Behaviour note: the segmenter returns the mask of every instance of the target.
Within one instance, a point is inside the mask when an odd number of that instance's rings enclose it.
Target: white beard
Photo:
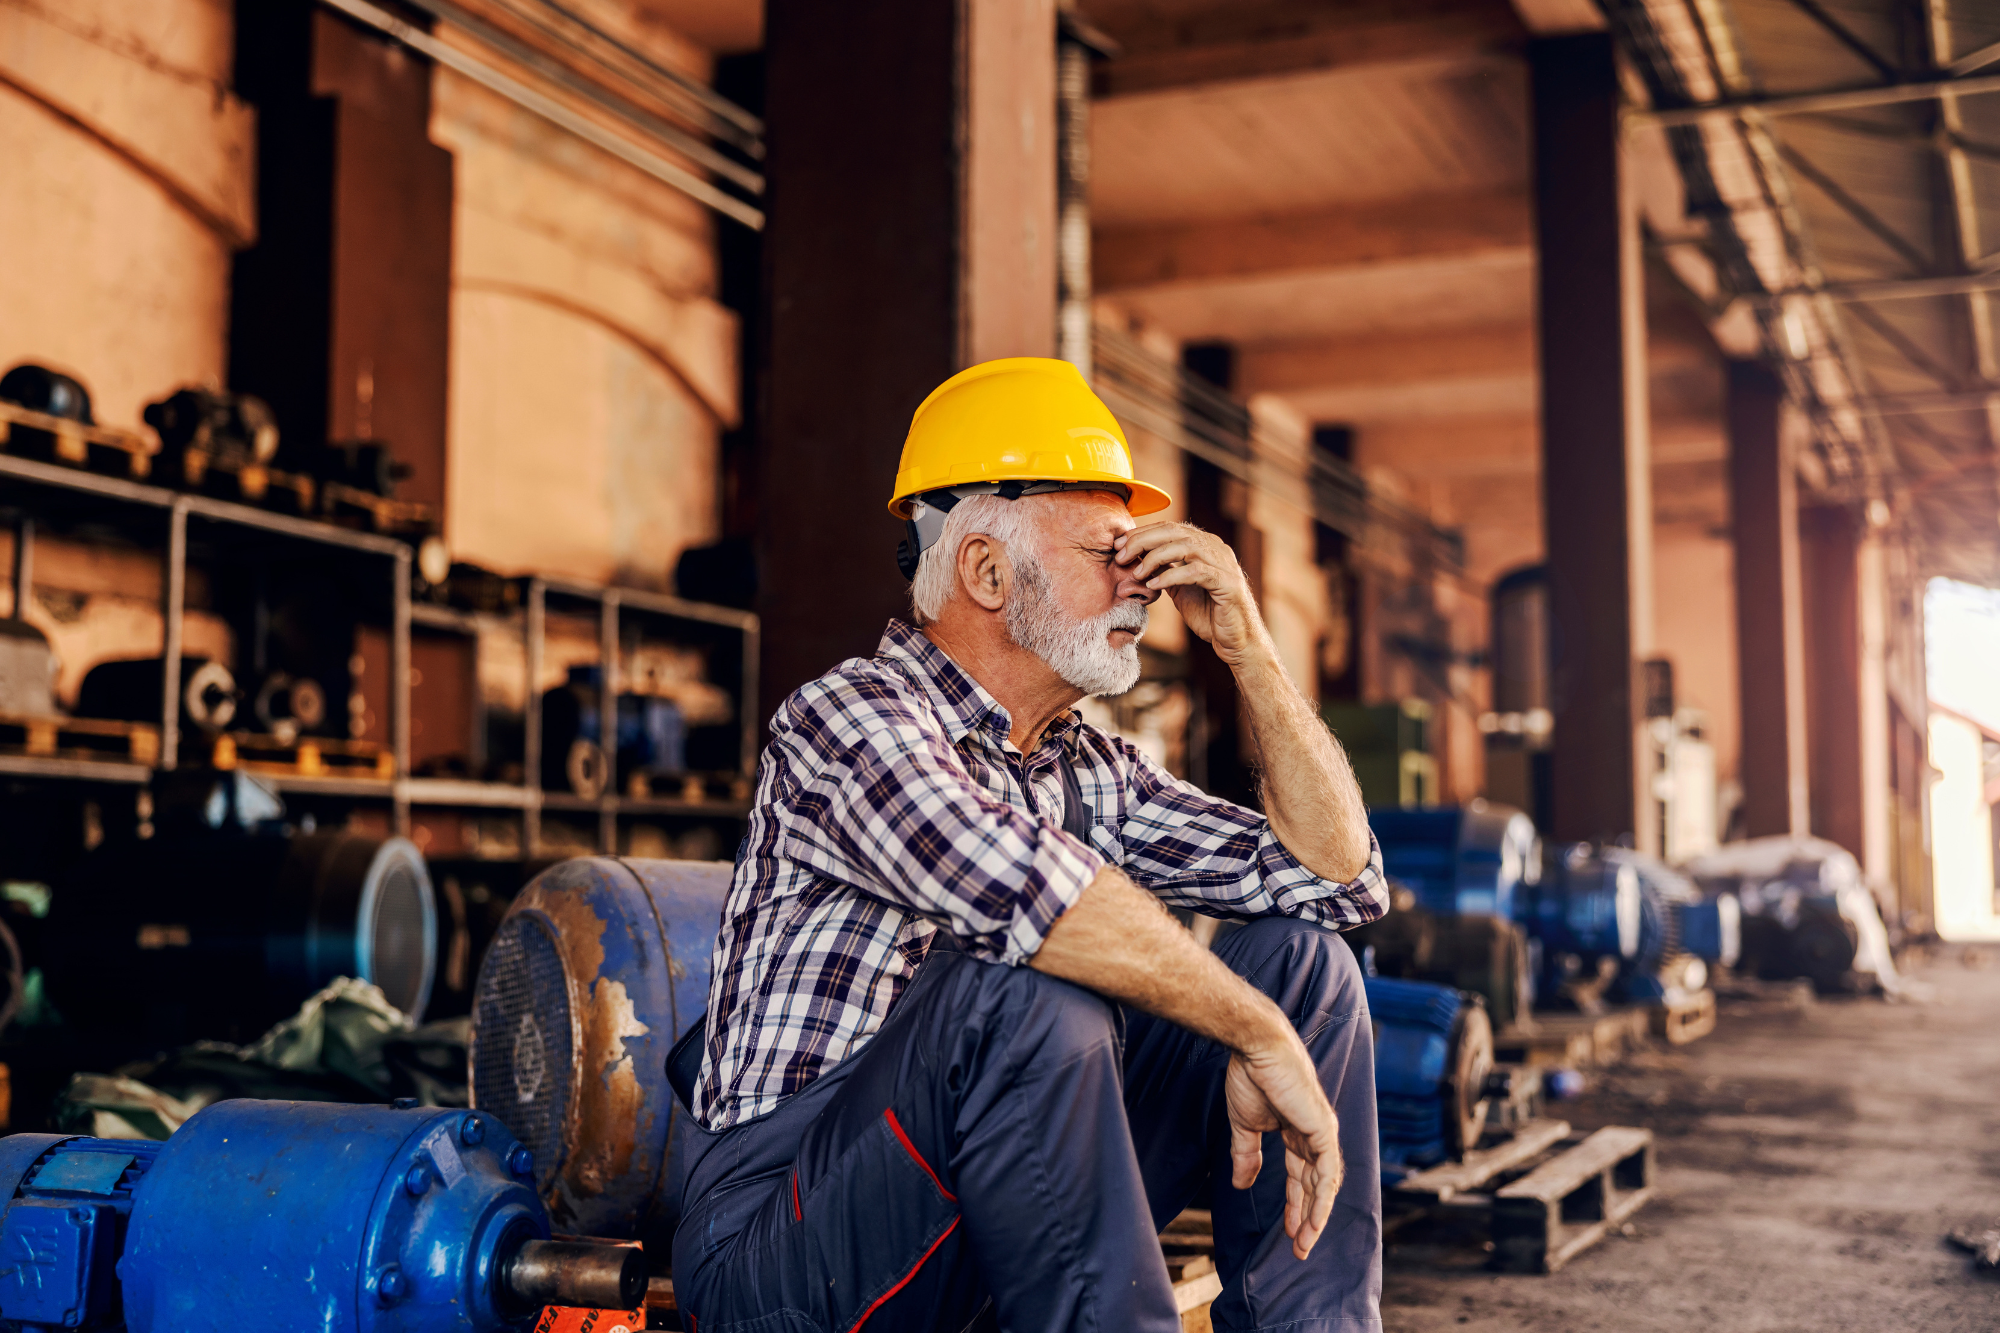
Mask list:
[[[1038,561],[1015,559],[1016,588],[1005,609],[1005,624],[1012,641],[1041,658],[1060,678],[1089,696],[1124,694],[1137,683],[1142,669],[1136,642],[1147,626],[1147,606],[1124,599],[1105,613],[1080,622],[1066,618]],[[1107,636],[1116,629],[1133,633],[1134,641],[1121,648],[1111,645]]]

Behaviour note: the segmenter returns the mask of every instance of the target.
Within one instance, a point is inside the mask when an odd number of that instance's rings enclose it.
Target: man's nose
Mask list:
[[[1130,572],[1122,570],[1116,587],[1115,596],[1121,600],[1133,600],[1148,606],[1160,597],[1161,590],[1146,587],[1144,583],[1132,576]]]

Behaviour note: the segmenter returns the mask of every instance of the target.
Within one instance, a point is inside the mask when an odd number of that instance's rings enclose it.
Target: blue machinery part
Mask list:
[[[1491,1027],[1479,998],[1451,987],[1425,982],[1370,977],[1364,982],[1375,1029],[1375,1068],[1379,1135],[1384,1168],[1419,1168],[1461,1155],[1477,1145],[1486,1115],[1486,1082],[1494,1061]]]
[[[729,864],[586,857],[552,867],[523,889],[503,921],[481,966],[474,998],[470,1062],[473,1105],[498,1117],[535,1154],[537,1188],[559,1230],[581,1234],[655,1238],[677,1223],[685,1157],[674,1146],[689,1125],[666,1079],[665,1060],[676,1038],[706,1010],[711,957],[732,868]]]
[[[0,1139],[0,1183],[6,1191],[0,1230],[0,1319],[30,1329],[82,1327],[143,1333],[219,1333],[251,1327],[324,1329],[331,1333],[420,1333],[521,1328],[547,1303],[632,1309],[644,1296],[643,1252],[631,1247],[550,1240],[546,1214],[530,1185],[533,1161],[499,1121],[478,1111],[229,1100],[202,1110],[165,1143],[27,1134]]]
[[[1468,806],[1418,810],[1371,810],[1369,818],[1383,853],[1385,873],[1409,887],[1426,910],[1438,915],[1483,913],[1514,920],[1520,890],[1537,882],[1541,867],[1539,840],[1528,816],[1509,807],[1478,801]]]
[[[1607,963],[1618,969],[1620,989],[1631,998],[1658,998],[1670,980],[1697,989],[1706,980],[1706,963],[1735,963],[1740,947],[1739,906],[1731,896],[1704,896],[1689,880],[1651,857],[1579,843],[1557,849],[1544,869],[1532,827],[1524,815],[1504,807],[1477,803],[1463,808],[1370,812],[1388,876],[1411,888],[1421,905],[1437,916],[1489,914],[1515,920],[1532,939],[1542,959],[1537,980],[1540,993],[1553,996],[1578,976],[1588,979]]]
[[[339,976],[374,982],[400,1011],[421,1022],[435,975],[437,916],[433,887],[422,854],[407,838],[375,839],[339,831],[287,836],[197,825],[148,838],[109,841],[83,860],[55,892],[43,930],[43,965],[54,1004],[72,1027],[131,1040],[147,1051],[204,1038],[249,1042],[297,1009],[304,1000]]]
[[[1542,944],[1545,954],[1565,954],[1592,961],[1602,958],[1629,960],[1639,956],[1646,901],[1638,874],[1631,865],[1598,857],[1588,845],[1577,844],[1561,850],[1537,891],[1523,898],[1520,915],[1523,926]]]

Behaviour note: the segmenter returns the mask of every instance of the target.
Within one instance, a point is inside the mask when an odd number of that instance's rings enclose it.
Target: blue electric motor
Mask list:
[[[1385,874],[1412,889],[1420,905],[1435,915],[1485,914],[1514,919],[1520,891],[1535,884],[1541,873],[1539,843],[1532,821],[1518,809],[1477,800],[1467,806],[1419,810],[1372,809],[1368,818],[1382,851]]]
[[[1538,885],[1521,900],[1519,918],[1531,935],[1541,943],[1545,957],[1566,955],[1590,964],[1607,957],[1622,965],[1639,954],[1646,899],[1636,870],[1629,863],[1604,858],[1590,844],[1574,844],[1559,850]]]
[[[532,1187],[532,1157],[493,1116],[460,1110],[234,1100],[204,1108],[165,1143],[26,1134],[0,1139],[0,1177],[7,1199],[0,1221],[0,1319],[22,1328],[128,1329],[133,1333],[219,1333],[249,1328],[412,1333],[520,1328],[549,1303],[632,1309],[643,1299],[646,1276],[641,1250],[598,1242],[550,1242],[547,1216]]]
[[[470,1059],[473,1105],[496,1116],[535,1154],[537,1188],[559,1231],[602,1236],[664,1238],[677,1222],[686,1155],[674,1147],[690,1126],[666,1078],[666,1058],[675,1040],[706,1011],[711,956],[732,871],[731,864],[599,857],[575,859],[550,868],[518,894],[482,962],[475,992]]]
[[[1380,1146],[1384,1170],[1415,1169],[1459,1156],[1477,1145],[1487,1114],[1486,1082],[1494,1064],[1491,1026],[1480,998],[1446,985],[1369,976],[1364,982],[1375,1029],[1375,1069]]]
[[[1639,946],[1625,969],[1618,988],[1626,999],[1650,1001],[1659,999],[1671,989],[1697,990],[1706,984],[1710,964],[1734,965],[1740,953],[1740,905],[1733,895],[1706,897],[1692,879],[1651,856],[1621,849],[1609,849],[1602,853],[1605,860],[1632,868],[1640,888]]]

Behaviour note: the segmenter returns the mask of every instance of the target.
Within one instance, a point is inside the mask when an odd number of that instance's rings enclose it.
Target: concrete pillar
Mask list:
[[[1635,664],[1651,652],[1651,513],[1642,250],[1636,200],[1621,164],[1618,83],[1610,35],[1594,33],[1533,41],[1530,47],[1538,263],[1545,523],[1550,589],[1552,672],[1551,806],[1546,833],[1562,840],[1635,835],[1641,848],[1657,840],[1657,820],[1641,817],[1651,758],[1641,740]]]
[[[1807,759],[1805,666],[1795,465],[1784,424],[1784,389],[1774,374],[1758,362],[1731,362],[1728,381],[1731,514],[1736,550],[1738,657],[1741,727],[1740,781],[1743,789],[1740,832],[1745,836],[1804,835],[1811,826]]]
[[[1861,859],[1865,851],[1864,750],[1862,724],[1863,635],[1860,615],[1859,550],[1863,535],[1861,517],[1847,507],[1813,507],[1799,515],[1805,634],[1809,811],[1811,833],[1840,844]]]
[[[814,0],[772,0],[766,19],[769,222],[765,240],[768,335],[762,350],[765,403],[757,526],[765,717],[792,690],[848,656],[871,654],[887,618],[907,611],[906,587],[893,562],[899,527],[884,511],[910,416],[929,390],[966,364],[1007,355],[1054,355],[1056,321],[1055,10],[1053,0],[965,0],[955,5],[899,0],[833,6]]]
[[[1861,544],[1857,557],[1860,643],[1859,708],[1861,771],[1861,861],[1864,872],[1874,884],[1894,884],[1892,817],[1893,796],[1887,662],[1888,632],[1888,597],[1885,554],[1879,531],[1871,531]]]
[[[278,416],[283,466],[299,466],[329,441],[384,440],[408,473],[397,494],[443,508],[445,486],[453,192],[452,155],[429,141],[431,65],[403,48],[304,0],[237,5],[236,90],[257,107],[258,240],[235,258],[230,314],[230,387],[266,398]]]

